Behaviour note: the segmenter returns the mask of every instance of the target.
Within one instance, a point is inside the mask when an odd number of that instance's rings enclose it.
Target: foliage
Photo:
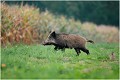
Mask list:
[[[22,1],[24,2],[20,1],[14,1],[16,2],[12,1],[12,2],[9,1],[6,3],[11,4],[17,4],[15,3],[19,4],[23,3],[24,4],[34,5],[43,10],[43,12],[46,8],[47,9],[53,13],[56,14],[61,15],[65,15],[69,18],[70,17],[75,17],[73,18],[78,19],[82,21],[82,22],[86,21],[93,22],[97,24],[115,25],[117,26],[115,27],[119,27],[119,1]]]
[[[25,43],[31,44],[29,43],[34,42],[33,39],[36,39],[37,41],[38,35],[37,28],[34,27],[38,25],[38,22],[36,22],[40,19],[36,17],[39,17],[39,10],[33,7],[31,7],[27,5],[23,7],[24,6],[10,6],[3,4],[2,3],[1,15],[2,13],[1,22],[2,26],[1,29],[1,33],[2,39],[1,37],[2,41],[1,39],[3,45],[4,45],[10,42],[11,43],[13,43],[17,42],[18,43],[22,41]]]
[[[46,38],[49,33],[49,31],[53,29],[54,30],[58,32],[61,32],[73,34],[79,34],[86,38],[94,40],[96,42],[117,42],[119,41],[118,34],[119,36],[118,31],[119,33],[118,29],[113,26],[108,26],[102,25],[105,27],[100,27],[95,24],[86,22],[87,23],[81,23],[78,19],[77,21],[72,18],[70,19],[68,19],[64,16],[58,16],[54,15],[47,10],[43,12],[37,8],[33,6],[25,5],[21,4],[20,6],[16,5],[7,5],[4,3],[2,3],[1,6],[1,25],[2,23],[1,30],[1,40],[2,46],[4,46],[8,44],[23,43],[29,44],[34,43],[41,43]]]
[[[87,47],[90,51],[90,55],[87,55],[83,52],[81,52],[80,56],[76,56],[76,52],[72,49],[66,49],[65,52],[60,51],[54,51],[53,46],[32,45],[29,46],[20,44],[21,45],[16,45],[11,47],[9,46],[5,46],[7,47],[0,49],[2,50],[1,61],[2,65],[1,74],[2,79],[11,79],[16,78],[14,79],[22,78],[26,79],[35,78],[33,79],[42,78],[56,79],[60,78],[64,79],[67,78],[71,79],[76,78],[76,79],[80,78],[85,79],[118,79],[119,77],[119,48],[118,44],[114,43],[109,44],[107,43],[101,43],[97,44],[87,44]],[[111,56],[112,52],[114,55],[114,59],[111,59],[112,55]]]

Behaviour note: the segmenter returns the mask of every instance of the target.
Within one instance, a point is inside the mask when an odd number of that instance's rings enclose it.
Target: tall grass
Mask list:
[[[86,22],[87,23],[82,23],[79,21],[77,21],[72,18],[73,19],[68,19],[64,16],[58,16],[54,15],[47,10],[43,12],[37,8],[33,6],[25,5],[23,7],[22,3],[20,6],[16,5],[11,5],[11,6],[4,3],[2,3],[1,6],[1,25],[2,23],[1,30],[1,41],[2,45],[18,43],[24,43],[28,44],[35,43],[41,43],[46,37],[49,33],[49,31],[53,29],[54,30],[58,32],[63,32],[70,33],[79,34],[89,39],[93,39],[96,42],[117,42],[119,41],[118,36],[118,32],[119,32],[117,28],[116,27],[112,27],[104,26],[103,24],[103,27],[99,27],[95,24]]]

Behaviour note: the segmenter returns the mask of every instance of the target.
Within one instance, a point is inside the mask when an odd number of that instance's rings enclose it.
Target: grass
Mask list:
[[[84,54],[86,53],[81,52],[80,56],[76,56],[76,55],[75,51],[70,49],[66,49],[65,52],[61,51],[62,50],[56,51],[54,51],[53,46],[32,45],[16,45],[12,47],[9,46],[1,49],[2,55],[1,53],[2,64],[4,64],[7,66],[1,67],[2,77],[1,75],[2,79],[15,78],[22,78],[26,79],[31,78],[47,78],[51,79],[58,78],[70,78],[68,79],[74,78],[93,79],[91,78],[105,79],[103,78],[110,79],[118,79],[119,77],[119,54],[118,49],[119,51],[119,47],[117,43],[97,43],[93,45],[88,43],[87,46],[87,47],[90,51],[91,54],[89,55]],[[109,56],[113,51],[115,55],[115,60],[111,60],[110,61]]]

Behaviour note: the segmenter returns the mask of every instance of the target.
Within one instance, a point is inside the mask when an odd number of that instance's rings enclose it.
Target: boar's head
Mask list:
[[[55,31],[54,31],[50,32],[50,33],[47,38],[42,44],[45,45],[55,45],[57,43],[55,41],[56,35]]]

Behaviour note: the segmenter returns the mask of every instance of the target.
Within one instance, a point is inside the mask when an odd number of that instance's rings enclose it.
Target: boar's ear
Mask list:
[[[55,39],[56,35],[55,31],[54,30],[51,34]]]
[[[50,33],[54,32],[54,30],[49,30],[49,34]]]

